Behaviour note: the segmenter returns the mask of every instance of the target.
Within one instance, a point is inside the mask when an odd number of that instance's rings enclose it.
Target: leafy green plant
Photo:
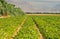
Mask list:
[[[39,39],[39,35],[40,36],[38,31],[37,30],[33,21],[32,18],[28,17],[27,21],[26,21],[18,33],[17,36],[16,35],[14,39]]]
[[[40,31],[43,35],[45,39],[60,39],[60,30],[59,32],[60,28],[59,25],[60,27],[60,16],[36,16],[32,18],[36,21],[36,22],[38,25],[38,27]]]
[[[25,16],[16,16],[16,17],[4,18],[0,18],[0,39],[9,39],[9,37],[11,37],[15,31],[19,26],[22,22],[24,20]]]
[[[24,13],[20,8],[16,8],[15,5],[7,3],[5,0],[0,0],[0,15],[5,16],[9,15],[16,16],[24,15]]]

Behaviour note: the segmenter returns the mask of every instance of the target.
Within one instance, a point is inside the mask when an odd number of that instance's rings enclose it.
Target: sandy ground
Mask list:
[[[0,18],[9,18],[11,16],[0,16]]]

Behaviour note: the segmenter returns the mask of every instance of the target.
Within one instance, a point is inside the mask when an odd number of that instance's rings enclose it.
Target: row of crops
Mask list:
[[[22,16],[16,16],[16,17],[4,18],[0,18],[0,39],[9,39],[17,28],[18,28],[21,23],[24,19],[26,17]]]
[[[60,39],[60,16],[36,16],[32,17],[34,21],[35,22],[37,22],[35,23],[39,26],[36,26],[40,29],[39,30],[42,34],[45,39]]]
[[[26,21],[18,33],[17,36],[16,35],[14,39],[40,39],[40,36],[38,30],[37,30],[33,21],[31,17],[28,17],[27,21]]]
[[[42,34],[44,39],[60,39],[60,16],[30,16],[32,17],[29,16],[17,16],[13,17],[14,16],[7,18],[0,18],[0,39],[9,39],[13,34],[19,26],[23,21],[25,18],[26,17],[27,17],[26,21],[24,22],[23,27],[22,25],[20,30],[15,37],[12,38],[15,39],[40,39],[40,37],[41,37],[39,33],[41,33]],[[38,28],[40,32],[38,32],[37,28]]]

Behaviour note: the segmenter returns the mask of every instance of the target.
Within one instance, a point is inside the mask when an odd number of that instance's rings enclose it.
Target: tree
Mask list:
[[[4,0],[0,0],[0,5],[1,3],[0,8],[1,6],[0,11],[0,12],[3,16],[7,16],[7,12],[5,4],[6,5],[7,4]]]
[[[9,14],[10,15],[11,14],[15,16],[18,15],[23,15],[23,13],[21,9],[20,8],[16,8],[15,5],[11,4],[9,4],[4,0],[0,0],[0,15],[5,16],[7,16]]]

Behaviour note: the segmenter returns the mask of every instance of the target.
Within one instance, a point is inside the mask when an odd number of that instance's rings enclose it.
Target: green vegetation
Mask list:
[[[26,21],[18,33],[18,35],[13,39],[39,39],[39,32],[38,32],[32,19],[33,18],[28,17],[27,21]]]
[[[12,36],[12,35],[22,22],[23,21],[25,17],[23,16],[16,16],[16,17],[4,18],[0,18],[0,39],[10,39],[8,38]]]
[[[9,4],[4,0],[0,0],[0,16],[6,16],[9,15],[16,16],[20,15],[18,16],[23,15],[24,15],[24,13],[20,8],[16,8],[15,5],[11,4]]]
[[[16,6],[12,4],[8,4],[5,0],[0,0],[0,17],[3,17],[1,18],[0,19],[0,39],[10,39],[11,37],[14,39],[40,39],[40,33],[42,34],[44,39],[60,39],[60,16],[45,16],[47,15],[43,16],[26,16],[25,15],[23,11],[19,8],[16,8]],[[19,32],[15,33],[18,34],[14,37],[12,37],[15,31],[19,28],[19,25],[21,25],[22,24],[20,31],[19,29]],[[4,18],[2,18],[6,16],[10,16],[11,17]],[[26,18],[24,17],[28,17],[27,18],[25,21],[23,20]],[[24,23],[23,25],[22,23],[23,21],[25,22]],[[38,32],[39,30],[40,32]],[[37,30],[37,28],[38,28],[38,29]]]
[[[12,38],[15,39],[39,39],[40,37],[40,35],[37,29],[35,28],[38,28],[40,32],[43,36],[44,39],[60,39],[60,16],[15,16],[16,17],[4,18],[0,18],[0,39],[10,39],[13,34],[22,22],[23,21],[25,17],[27,17],[27,18],[24,23],[22,27],[21,25],[21,28],[15,37]]]
[[[42,34],[44,35],[42,36],[46,39],[60,39],[60,16],[34,16],[33,18],[38,26],[37,26]]]

